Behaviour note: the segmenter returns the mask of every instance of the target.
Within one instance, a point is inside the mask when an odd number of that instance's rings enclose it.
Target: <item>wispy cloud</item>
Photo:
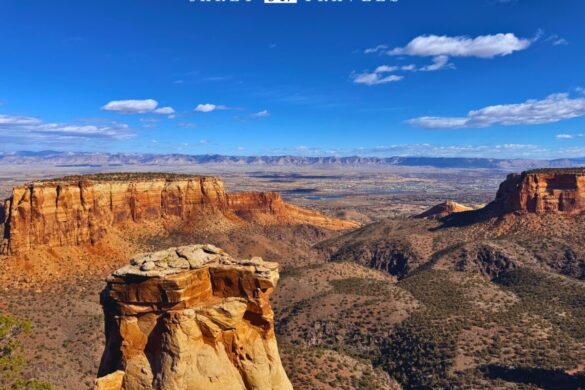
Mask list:
[[[405,70],[405,67],[381,65],[376,68],[373,72],[366,72],[354,74],[351,75],[354,83],[358,84],[362,84],[370,86],[374,85],[385,84],[395,82],[402,80],[404,76],[400,75],[393,74],[389,74],[398,70]],[[408,71],[410,68],[408,65]]]
[[[24,144],[33,142],[51,144],[73,144],[77,145],[80,142],[94,140],[120,140],[132,138],[134,133],[127,124],[118,122],[106,122],[97,124],[93,123],[78,123],[74,124],[58,123],[47,123],[36,117],[24,116],[0,115],[0,141],[7,143],[22,143]]]
[[[229,107],[222,105],[218,105],[209,103],[205,103],[203,104],[199,104],[195,107],[194,111],[202,113],[207,113],[212,112],[218,110],[227,110],[230,108]]]
[[[389,47],[386,45],[381,44],[374,47],[365,49],[364,52],[366,54],[378,53],[382,53],[388,50]]]
[[[138,114],[151,113],[171,116],[176,112],[171,106],[162,107],[158,107],[158,102],[153,99],[144,99],[140,100],[132,99],[126,100],[114,100],[107,103],[101,107],[101,110],[117,112],[125,114]]]
[[[557,134],[555,137],[555,138],[560,139],[572,139],[579,138],[584,136],[585,135],[580,133],[578,134],[572,134],[565,133],[561,134]]]
[[[514,125],[531,125],[552,123],[585,115],[585,98],[572,98],[566,93],[551,94],[544,99],[540,100],[531,99],[519,104],[503,104],[490,106],[471,111],[465,117],[445,117],[425,116],[411,119],[406,122],[410,125],[429,129],[468,128],[483,128],[495,125],[509,126]]]
[[[445,55],[441,55],[433,58],[433,63],[429,65],[425,66],[420,69],[422,71],[435,71],[447,68],[454,68],[453,64],[449,62],[449,57]]]
[[[254,117],[259,118],[264,118],[270,116],[270,114],[268,110],[264,110],[257,112],[251,115]]]
[[[14,126],[33,125],[41,124],[43,122],[39,119],[34,117],[24,116],[16,116],[4,115],[0,114],[0,127]]]
[[[548,42],[554,46],[567,45],[570,43],[564,38],[563,38],[556,34],[553,34],[549,36],[543,41]]]

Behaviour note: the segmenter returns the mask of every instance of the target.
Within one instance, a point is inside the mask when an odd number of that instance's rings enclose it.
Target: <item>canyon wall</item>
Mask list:
[[[17,254],[39,246],[59,247],[95,243],[104,237],[111,227],[122,227],[151,220],[173,219],[194,227],[201,219],[218,218],[227,223],[236,223],[247,221],[270,223],[307,223],[331,229],[341,229],[357,226],[353,223],[329,218],[321,214],[286,205],[278,193],[245,193],[225,194],[223,180],[213,177],[155,174],[112,174],[108,175],[91,175],[59,180],[33,183],[13,188],[12,195],[6,205],[4,228],[10,254]]]
[[[95,388],[99,390],[177,389],[242,390],[246,389],[265,390],[293,390],[281,363],[274,332],[273,317],[269,299],[278,281],[278,265],[255,258],[248,260],[235,260],[220,249],[209,245],[191,245],[139,256],[131,260],[130,264],[114,272],[108,279],[107,286],[101,296],[105,317],[106,344],[100,366]]]
[[[575,169],[544,169],[524,172],[520,174],[510,174],[505,181],[501,183],[494,204],[501,211],[505,213],[514,212],[542,213],[549,212],[578,213],[585,210],[585,169],[573,168]]]

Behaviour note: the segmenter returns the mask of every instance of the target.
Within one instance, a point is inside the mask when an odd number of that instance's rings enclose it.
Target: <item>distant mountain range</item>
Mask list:
[[[366,166],[405,166],[418,167],[425,166],[439,168],[452,168],[491,169],[507,171],[515,171],[539,168],[568,167],[585,166],[585,158],[574,158],[547,160],[531,159],[460,158],[456,157],[362,157],[356,156],[340,157],[336,156],[318,157],[292,156],[288,155],[276,156],[243,156],[209,155],[168,154],[114,153],[68,152],[48,151],[20,151],[12,153],[0,153],[0,165],[29,164],[35,164],[40,163],[68,167],[109,167],[135,165],[171,166],[201,164],[222,165],[297,166],[349,166],[353,167]]]

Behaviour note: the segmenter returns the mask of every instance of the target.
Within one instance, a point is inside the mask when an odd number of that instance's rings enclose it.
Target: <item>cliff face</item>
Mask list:
[[[528,171],[521,174],[511,174],[501,184],[496,197],[495,203],[502,212],[523,212],[536,213],[553,212],[576,213],[585,210],[585,169],[547,169],[545,170]]]
[[[248,260],[235,260],[220,249],[209,245],[192,245],[144,255],[132,259],[130,265],[113,272],[101,297],[105,318],[106,345],[96,383],[96,389],[223,389],[287,390],[293,389],[281,364],[274,333],[273,314],[268,300],[278,281],[278,265],[255,258]]]
[[[53,247],[96,243],[105,236],[112,226],[120,226],[152,220],[175,218],[194,226],[200,219],[214,215],[232,222],[244,220],[260,220],[273,223],[310,223],[327,228],[335,229],[352,227],[356,224],[327,218],[321,214],[309,212],[305,214],[296,212],[288,213],[289,208],[277,193],[252,193],[226,194],[222,180],[212,177],[128,174],[121,176],[88,176],[65,180],[33,183],[29,185],[15,187],[6,208],[5,228],[10,254],[17,254],[42,245]]]

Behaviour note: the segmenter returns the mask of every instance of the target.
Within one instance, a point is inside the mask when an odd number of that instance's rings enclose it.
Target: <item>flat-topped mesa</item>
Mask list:
[[[585,168],[565,168],[561,169],[541,169],[524,172],[520,174],[510,174],[504,182],[502,182],[492,206],[496,206],[499,211],[504,213],[515,212],[540,213],[551,212],[560,212],[573,214],[585,211]]]
[[[355,227],[355,223],[328,218],[318,213],[310,212],[302,213],[292,206],[286,205],[278,193],[245,193],[225,194],[223,181],[215,177],[157,173],[113,173],[64,177],[60,179],[41,181],[15,187],[6,205],[4,228],[10,254],[16,254],[41,246],[55,247],[94,244],[104,237],[113,226],[121,227],[150,220],[175,218],[187,225],[194,226],[206,218],[218,218],[227,223],[236,223],[244,221],[271,223],[307,223],[330,229],[341,229]]]
[[[211,245],[191,245],[138,256],[132,259],[129,265],[114,272],[107,280],[107,286],[101,296],[105,319],[106,346],[102,358],[95,388],[112,390],[157,389],[221,389],[290,390],[292,386],[282,366],[274,333],[273,314],[268,300],[278,281],[278,264],[264,261],[258,257],[247,260],[236,260],[222,250]]]

